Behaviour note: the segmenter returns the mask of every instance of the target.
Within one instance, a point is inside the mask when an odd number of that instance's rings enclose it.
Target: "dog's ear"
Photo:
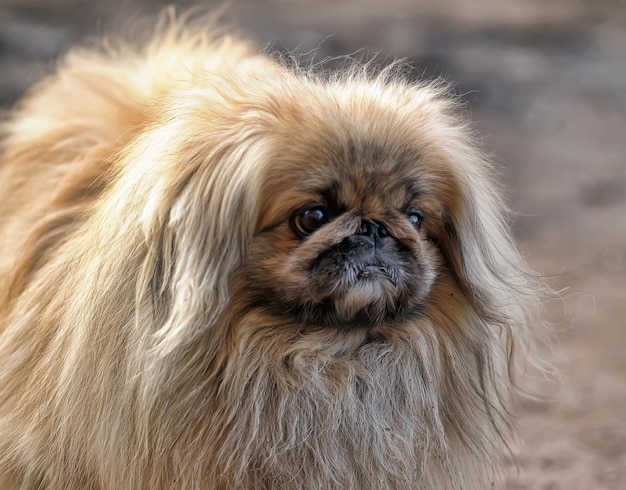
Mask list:
[[[137,304],[162,308],[153,333],[156,339],[154,347],[159,356],[165,355],[217,322],[229,303],[229,283],[232,275],[244,258],[257,224],[265,148],[259,135],[259,125],[239,125],[231,121],[221,121],[225,112],[234,116],[234,108],[224,111],[216,94],[189,94],[185,103],[176,107],[154,131],[148,132],[135,141],[124,158],[128,163],[128,174],[122,180],[130,187],[119,194],[141,194],[139,224],[147,251],[137,283]]]
[[[506,340],[508,361],[510,367],[515,349],[520,347],[528,341],[527,330],[536,314],[533,310],[539,307],[538,291],[541,289],[513,240],[507,217],[508,212],[492,173],[491,166],[480,152],[464,143],[456,148],[452,142],[449,149],[450,155],[462,170],[457,176],[461,198],[456,209],[452,209],[446,217],[440,245],[442,251],[475,311],[490,325],[499,329],[492,334],[499,335]]]
[[[441,188],[440,194],[448,198],[441,216],[442,221],[435,238],[446,260],[471,304],[480,315],[496,324],[507,325],[511,328],[521,327],[525,324],[529,300],[536,300],[537,285],[513,240],[508,221],[508,212],[494,175],[493,167],[481,150],[475,144],[475,136],[459,114],[458,104],[446,95],[445,87],[434,86],[421,92],[412,102],[419,108],[414,112],[429,116],[419,121],[419,129],[423,140],[430,143],[428,151],[432,160],[438,161],[438,166],[447,169],[447,175],[437,183]]]
[[[460,176],[461,199],[457,209],[452,210],[447,214],[440,236],[441,249],[474,308],[484,317],[519,319],[513,310],[524,301],[523,292],[528,285],[528,277],[525,271],[524,262],[511,238],[505,215],[506,210],[486,167],[482,167],[481,171],[474,174]]]

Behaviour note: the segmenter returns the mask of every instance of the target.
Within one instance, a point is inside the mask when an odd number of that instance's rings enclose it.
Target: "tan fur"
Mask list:
[[[511,431],[512,350],[525,341],[536,288],[510,237],[490,168],[442,87],[404,82],[391,73],[365,74],[354,67],[341,75],[325,77],[289,69],[230,36],[211,38],[196,27],[174,21],[142,49],[74,50],[61,62],[57,71],[32,89],[4,123],[0,177],[0,474],[15,487],[60,489],[185,488],[487,488],[496,479]],[[402,184],[419,180],[427,189],[420,204],[429,218],[419,237],[398,216],[390,219],[395,231],[427,265],[432,288],[423,294],[423,314],[392,326],[382,323],[369,329],[297,325],[254,304],[255,274],[286,289],[285,296],[300,294],[302,262],[332,237],[329,231],[297,249],[287,224],[289,213],[315,197],[314,181],[339,176],[342,195],[361,215],[375,218],[400,205]],[[376,141],[390,150],[375,169],[362,168],[358,144],[350,164],[341,166],[330,149],[347,147],[349,141]],[[349,318],[373,297],[386,304],[391,286],[368,285],[342,298],[341,314]],[[414,162],[396,172],[386,161],[397,147],[415,150]],[[355,226],[356,213],[335,222],[336,233]]]

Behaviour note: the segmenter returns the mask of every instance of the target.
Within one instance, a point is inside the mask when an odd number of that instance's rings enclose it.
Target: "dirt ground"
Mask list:
[[[621,0],[588,1],[582,0],[331,0],[232,0],[227,17],[261,43],[271,43],[278,49],[318,50],[319,57],[350,53],[362,47],[385,58],[406,57],[427,76],[443,76],[457,83],[457,91],[466,101],[486,147],[500,165],[512,208],[518,213],[515,230],[533,266],[556,289],[567,288],[562,299],[545,304],[545,316],[557,341],[550,355],[561,371],[560,382],[542,384],[541,388],[552,400],[521,404],[521,431],[527,443],[518,447],[519,466],[512,466],[506,488],[551,490],[626,489],[626,4]],[[91,2],[78,0],[0,0],[0,104],[8,107],[27,86],[48,70],[50,60],[75,40],[89,34],[97,34],[139,12],[149,12],[163,3],[133,0]]]

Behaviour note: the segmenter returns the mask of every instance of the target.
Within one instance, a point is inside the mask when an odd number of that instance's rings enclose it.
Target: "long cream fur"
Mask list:
[[[513,350],[526,342],[535,285],[510,237],[490,168],[444,90],[439,86],[408,83],[389,73],[374,75],[352,68],[349,73],[323,77],[287,68],[230,35],[214,36],[195,26],[172,20],[141,48],[74,49],[61,61],[57,71],[34,87],[4,121],[0,168],[0,477],[8,488],[92,489],[223,488],[429,488],[486,488],[498,478],[512,428]],[[366,333],[327,329],[302,333],[257,310],[245,310],[238,301],[241,265],[245,264],[260,223],[275,211],[267,203],[273,190],[268,175],[293,175],[291,164],[276,160],[275,147],[289,148],[292,134],[314,132],[320,123],[342,132],[342,112],[384,135],[401,138],[385,130],[386,118],[397,120],[399,131],[419,141],[427,158],[448,170],[455,184],[433,180],[451,209],[448,227],[438,242],[450,273],[442,274],[421,318],[390,333],[385,342],[366,342]]]

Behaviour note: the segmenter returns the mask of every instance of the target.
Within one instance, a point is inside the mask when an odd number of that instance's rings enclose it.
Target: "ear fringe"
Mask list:
[[[469,300],[494,327],[501,328],[499,333],[506,345],[510,379],[520,392],[526,391],[518,382],[517,374],[527,370],[528,365],[540,373],[545,374],[554,371],[549,363],[538,356],[539,344],[548,344],[547,333],[540,320],[540,309],[544,301],[557,296],[530,268],[513,240],[509,222],[509,212],[494,176],[493,168],[474,142],[475,135],[459,121],[454,112],[456,104],[448,99],[443,101],[444,105],[443,117],[436,119],[447,126],[438,130],[447,134],[445,152],[448,158],[459,166],[456,176],[463,199],[459,207],[449,218],[447,237],[450,263],[462,283],[466,284]]]
[[[168,290],[168,295],[171,299],[168,318],[154,334],[155,341],[154,354],[158,357],[165,357],[180,345],[184,345],[219,321],[230,300],[228,292],[230,277],[241,263],[256,226],[258,210],[248,204],[258,201],[260,178],[260,164],[263,160],[263,147],[252,135],[249,142],[238,138],[237,143],[223,142],[198,158],[207,158],[202,163],[192,166],[205,169],[195,173],[193,179],[187,177],[185,185],[171,204],[171,211],[162,229],[161,248],[158,257],[162,264],[164,275],[152,277],[153,282],[169,280],[169,284],[152,284],[152,290]],[[150,290],[144,284],[138,295],[146,295]],[[152,256],[148,270],[154,271],[156,265]],[[213,168],[211,172],[205,171],[209,167]]]

